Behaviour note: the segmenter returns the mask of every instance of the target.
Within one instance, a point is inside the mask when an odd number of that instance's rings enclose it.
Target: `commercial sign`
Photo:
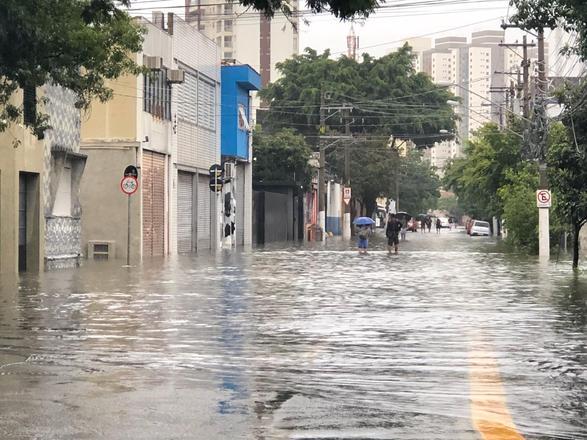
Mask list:
[[[537,207],[540,208],[550,208],[552,203],[551,192],[548,190],[541,189],[543,190],[537,190],[536,195]]]

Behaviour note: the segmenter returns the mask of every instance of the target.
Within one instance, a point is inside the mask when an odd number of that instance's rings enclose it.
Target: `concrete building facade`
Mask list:
[[[157,14],[152,23],[144,19],[140,22],[146,29],[143,52],[136,54],[137,62],[151,69],[151,75],[122,77],[113,82],[114,98],[106,103],[94,103],[88,118],[82,124],[82,152],[88,155],[86,178],[82,185],[82,199],[85,213],[83,224],[83,245],[89,256],[103,255],[105,249],[110,258],[127,258],[127,244],[130,249],[130,261],[136,263],[143,258],[215,248],[218,241],[217,198],[210,195],[208,167],[220,160],[218,110],[220,57],[215,44],[175,15]],[[130,246],[127,242],[127,197],[121,192],[119,184],[125,168],[131,164],[138,168],[139,190],[130,197]]]
[[[276,80],[279,76],[276,68],[276,64],[299,53],[299,37],[298,0],[291,0],[292,17],[287,18],[282,14],[277,14],[272,19],[268,19],[258,12],[250,11],[248,7],[228,1],[218,2],[214,0],[186,0],[185,9],[186,20],[193,26],[214,41],[221,50],[221,58],[226,59],[232,59],[248,65],[261,74],[263,85]]]
[[[252,244],[252,220],[253,216],[252,207],[253,188],[252,175],[252,133],[253,123],[252,92],[260,90],[261,86],[261,76],[250,65],[223,65],[221,69],[222,97],[221,101],[222,107],[222,121],[221,149],[225,180],[222,196],[222,235],[223,247],[228,247],[248,245]]]

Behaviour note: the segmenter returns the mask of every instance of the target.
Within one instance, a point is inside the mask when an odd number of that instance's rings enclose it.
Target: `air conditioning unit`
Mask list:
[[[225,162],[224,167],[224,178],[227,179],[232,179],[236,178],[236,164],[231,162]]]
[[[163,62],[162,57],[156,56],[150,56],[144,55],[143,60],[144,66],[152,70],[161,70],[163,66]]]
[[[183,83],[185,79],[185,71],[181,69],[176,69],[172,70],[169,70],[168,73],[168,78],[167,78],[169,83]]]
[[[104,241],[96,240],[89,240],[88,243],[88,259],[101,260],[113,260],[115,257],[115,241],[108,240]]]

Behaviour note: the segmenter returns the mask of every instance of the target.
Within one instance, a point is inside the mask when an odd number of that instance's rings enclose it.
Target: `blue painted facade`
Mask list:
[[[221,67],[221,153],[223,157],[229,157],[249,161],[249,140],[250,132],[247,128],[247,124],[251,120],[250,113],[250,92],[261,89],[261,76],[252,67],[246,65],[229,65]]]

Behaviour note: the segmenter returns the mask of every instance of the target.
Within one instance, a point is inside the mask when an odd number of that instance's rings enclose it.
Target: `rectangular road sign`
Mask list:
[[[552,204],[552,199],[550,190],[542,189],[536,191],[536,195],[537,207],[540,208],[550,208]]]
[[[350,202],[351,198],[351,187],[344,187],[343,192],[343,201],[347,204]]]

